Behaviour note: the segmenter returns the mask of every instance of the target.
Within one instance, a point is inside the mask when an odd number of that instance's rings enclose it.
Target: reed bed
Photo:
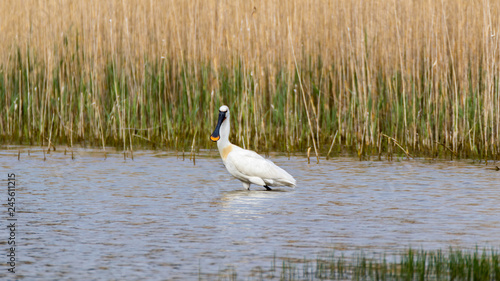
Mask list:
[[[37,145],[69,145],[115,146],[131,150],[135,145],[182,150],[212,148],[208,136],[215,125],[218,107],[226,103],[232,111],[232,142],[244,147],[262,151],[305,152],[310,146],[317,155],[355,153],[361,157],[374,155],[443,156],[489,159],[498,159],[500,135],[499,52],[500,2],[485,0],[402,1],[398,0],[344,1],[295,0],[289,1],[229,1],[199,0],[133,1],[5,0],[0,2],[0,105],[2,112],[0,123],[1,142]]]
[[[478,250],[472,251],[455,249],[430,251],[408,249],[400,255],[392,256],[390,261],[386,256],[373,258],[361,253],[353,259],[333,254],[327,257],[319,257],[314,260],[286,258],[274,258],[269,268],[254,268],[248,276],[238,276],[238,268],[231,267],[221,270],[215,276],[199,273],[200,280],[224,280],[352,280],[478,280],[491,281],[500,279],[499,253],[494,250]]]

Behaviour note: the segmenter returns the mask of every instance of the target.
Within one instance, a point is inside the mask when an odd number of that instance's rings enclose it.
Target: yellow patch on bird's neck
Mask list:
[[[223,160],[227,160],[226,159],[228,155],[233,149],[233,145],[229,144],[229,145],[224,148],[223,148],[222,152],[222,156]]]

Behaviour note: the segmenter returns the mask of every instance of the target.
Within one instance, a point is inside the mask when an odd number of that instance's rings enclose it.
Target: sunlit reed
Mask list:
[[[208,137],[215,124],[218,106],[226,103],[235,115],[233,142],[247,148],[265,151],[305,152],[310,146],[322,156],[349,152],[364,157],[372,155],[400,155],[497,159],[500,151],[499,36],[500,1],[482,0],[401,1],[397,0],[349,1],[199,1],[115,1],[32,1],[5,0],[0,2],[0,104],[2,111],[0,122],[0,137],[4,143],[19,143],[35,145],[81,145],[115,146],[132,150],[133,145],[184,150],[195,144],[198,149],[213,147]]]

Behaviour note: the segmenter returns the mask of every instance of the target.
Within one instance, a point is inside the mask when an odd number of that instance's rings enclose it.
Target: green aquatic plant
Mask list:
[[[485,249],[463,250],[450,248],[446,251],[440,250],[430,251],[409,249],[399,254],[395,254],[388,260],[386,254],[378,257],[359,253],[355,258],[347,258],[343,255],[339,256],[332,254],[328,256],[319,256],[315,259],[296,259],[288,257],[278,258],[274,257],[271,266],[267,269],[259,267],[258,274],[252,274],[244,279],[255,280],[482,280],[486,281],[495,280],[500,280],[499,255],[498,251],[493,249],[489,250]],[[236,270],[233,266],[219,272],[220,280],[228,276],[227,272],[231,272],[232,276],[236,276]],[[276,259],[281,259],[281,267],[276,268]],[[201,279],[205,276],[201,273]]]
[[[321,156],[351,154],[363,159],[374,155],[391,159],[399,156],[498,159],[500,150],[500,103],[498,39],[494,31],[500,19],[500,5],[486,1],[432,1],[425,4],[409,1],[352,2],[348,1],[319,2],[313,5],[303,0],[290,1],[284,6],[272,1],[251,2],[189,1],[91,1],[63,5],[56,1],[30,1],[3,1],[0,19],[3,40],[0,44],[0,140],[4,143],[47,146],[68,145],[113,146],[133,150],[134,146],[185,150],[196,144],[196,149],[213,148],[208,138],[220,105],[227,104],[236,115],[234,144],[260,151],[305,152],[310,147]]]

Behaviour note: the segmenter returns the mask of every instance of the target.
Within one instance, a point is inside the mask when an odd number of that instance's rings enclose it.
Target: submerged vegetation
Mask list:
[[[196,1],[116,1],[23,1],[5,0],[0,5],[2,39],[0,45],[0,138],[2,142],[36,145],[82,145],[114,146],[130,149],[138,145],[184,149],[213,147],[208,137],[216,121],[218,107],[226,103],[234,114],[232,141],[246,148],[293,152],[311,150],[322,156],[344,152],[355,153],[359,156],[405,154],[409,156],[454,157],[497,159],[500,153],[500,52],[499,47],[500,1],[389,1],[385,0],[365,1]]]
[[[470,280],[485,281],[500,280],[500,261],[499,254],[496,250],[466,251],[452,249],[445,251],[440,250],[434,251],[415,250],[409,249],[401,255],[393,256],[393,261],[389,261],[386,256],[378,258],[369,258],[361,253],[357,258],[350,260],[342,256],[337,257],[333,254],[329,257],[319,257],[314,260],[285,258],[281,259],[275,258],[268,269],[256,268],[251,271],[251,278],[238,276],[237,268],[229,267],[221,271],[215,276],[210,276],[209,280],[337,280]],[[200,272],[200,281],[206,277]]]

